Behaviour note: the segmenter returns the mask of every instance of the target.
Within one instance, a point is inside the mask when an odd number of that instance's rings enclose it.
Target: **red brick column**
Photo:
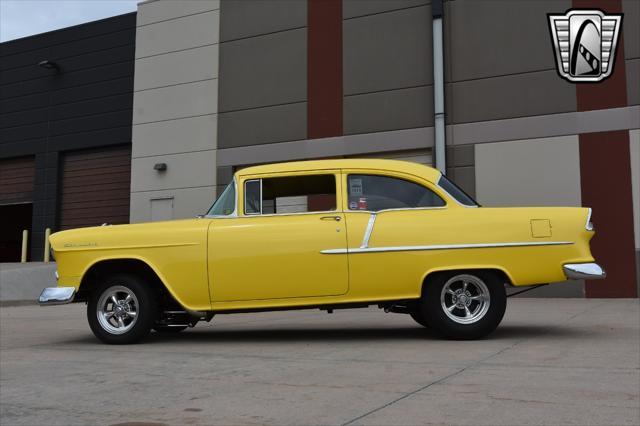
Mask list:
[[[587,281],[585,288],[587,297],[637,297],[632,194],[629,143],[629,131],[620,131],[579,134],[582,204],[592,208],[596,234],[591,243],[592,251],[597,260],[605,269],[608,275],[605,280]],[[576,84],[577,107],[579,111],[584,111],[627,106],[627,92],[623,37],[623,32],[621,27],[613,71],[609,78],[599,83],[586,83]],[[622,13],[622,5],[620,0],[601,1],[595,0],[573,0],[573,8],[596,8],[608,13]]]
[[[342,135],[343,130],[342,109],[343,102],[342,71],[342,0],[308,0],[308,28],[307,43],[308,49],[307,68],[308,90],[307,129],[307,138],[318,138]]]

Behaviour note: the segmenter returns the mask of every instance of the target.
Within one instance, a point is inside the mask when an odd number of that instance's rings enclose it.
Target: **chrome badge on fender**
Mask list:
[[[622,14],[605,15],[601,10],[570,10],[564,15],[548,14],[550,29],[555,51],[556,64],[559,75],[572,82],[598,82],[607,78],[611,75],[614,63],[618,37],[622,19]]]

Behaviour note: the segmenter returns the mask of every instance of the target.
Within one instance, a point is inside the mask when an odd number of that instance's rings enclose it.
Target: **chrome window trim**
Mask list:
[[[316,211],[308,212],[284,213],[275,213],[263,214],[263,204],[262,200],[263,190],[263,179],[268,179],[273,176],[266,176],[263,178],[254,178],[245,180],[245,184],[250,181],[260,180],[260,195],[261,201],[260,210],[260,214],[248,214],[243,211],[243,215],[241,217],[251,218],[256,217],[275,217],[299,215],[322,214],[344,214],[344,210],[338,210],[338,179],[334,173],[314,173],[309,175],[305,174],[299,176],[321,176],[319,175],[333,176],[335,181],[335,198],[336,208],[333,210]],[[287,176],[277,176],[273,178],[286,177],[299,177],[297,176]],[[264,175],[269,175],[265,173]]]
[[[249,179],[244,181],[244,193],[243,191],[244,199],[244,208],[243,212],[244,216],[251,216],[262,215],[263,209],[263,195],[262,178],[256,179]],[[259,181],[260,185],[260,190],[259,195],[260,211],[255,213],[247,213],[247,196],[246,198],[247,191],[247,183],[255,181]]]
[[[291,216],[304,215],[325,214],[333,215],[340,214],[344,214],[344,211],[334,210],[330,210],[328,211],[324,211],[302,212],[291,213],[259,214],[255,214],[240,216],[246,218],[269,217],[276,217]]]
[[[574,244],[573,242],[565,241],[551,241],[547,242],[523,242],[501,243],[452,244],[436,245],[397,246],[378,247],[326,249],[321,251],[322,254],[349,254],[364,253],[387,252],[416,251],[455,249],[495,248],[512,247],[537,246],[566,245]]]

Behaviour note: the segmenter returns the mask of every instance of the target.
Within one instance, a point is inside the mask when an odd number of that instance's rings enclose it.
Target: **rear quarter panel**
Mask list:
[[[588,244],[594,233],[585,229],[588,208],[470,208],[456,207],[440,209],[390,211],[379,213],[369,243],[369,247],[382,247],[508,243],[543,243],[564,242],[569,244],[510,247],[443,249],[437,250],[356,253],[349,255],[350,280],[350,296],[359,299],[376,298],[419,297],[424,277],[435,271],[466,269],[498,269],[505,273],[513,285],[521,286],[554,282],[567,280],[561,266],[566,263],[593,262]],[[364,213],[348,215],[348,248],[358,248],[361,244],[369,214]],[[548,222],[549,233],[539,232],[540,223],[544,224]],[[546,235],[537,238],[532,235]]]

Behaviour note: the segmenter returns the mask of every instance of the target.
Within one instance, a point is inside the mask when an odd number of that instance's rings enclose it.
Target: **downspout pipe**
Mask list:
[[[431,4],[433,21],[432,25],[433,31],[433,66],[434,88],[434,138],[435,166],[441,173],[446,174],[446,154],[445,131],[444,89],[444,69],[443,46],[443,0],[433,0]]]

